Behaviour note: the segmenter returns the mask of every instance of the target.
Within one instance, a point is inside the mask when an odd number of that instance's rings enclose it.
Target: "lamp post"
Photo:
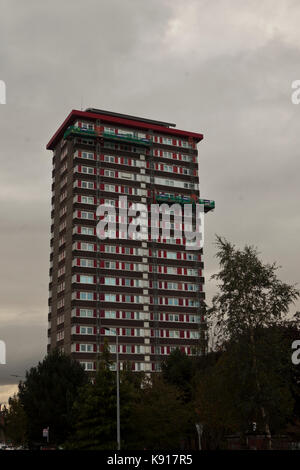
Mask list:
[[[117,328],[115,329],[116,335],[116,375],[117,395],[117,450],[121,450],[120,435],[120,396],[119,383],[120,385],[119,376],[119,361],[118,340],[118,335]],[[111,328],[105,327],[104,326],[104,330],[111,331]]]

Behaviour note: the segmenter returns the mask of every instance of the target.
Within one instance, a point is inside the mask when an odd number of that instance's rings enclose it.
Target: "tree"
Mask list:
[[[255,374],[248,356],[251,346],[247,337],[240,337],[239,341],[227,343],[216,364],[207,370],[201,378],[197,392],[196,407],[199,419],[205,426],[205,432],[214,437],[217,444],[221,442],[226,434],[237,433],[246,434],[253,429],[252,423],[256,422],[256,427],[258,431],[264,428],[264,422],[258,404],[264,407],[268,415],[270,428],[273,433],[282,432],[293,418],[294,410],[293,382],[292,373],[293,365],[290,360],[290,342],[286,336],[285,327],[275,327],[262,328],[256,335],[257,375]],[[261,386],[259,391],[256,386],[257,376]]]
[[[69,356],[56,350],[49,354],[35,367],[26,372],[26,377],[24,382],[20,382],[18,395],[20,404],[22,406],[27,417],[27,433],[30,442],[42,442],[42,428],[50,427],[50,442],[56,444],[60,444],[65,441],[71,429],[73,403],[77,397],[79,388],[88,381],[87,375],[80,364]]]
[[[183,394],[176,386],[166,383],[160,375],[153,375],[150,381],[146,382],[141,390],[140,400],[137,402],[133,412],[132,418],[135,425],[138,442],[136,445],[139,449],[148,449],[163,450],[178,449],[180,443],[190,431],[195,429],[195,423],[193,410],[189,403],[185,403]]]
[[[94,382],[88,384],[81,388],[79,395],[74,405],[74,411],[73,432],[66,444],[66,449],[103,450],[112,450],[117,448],[117,434],[116,421],[117,417],[116,408],[116,373],[111,370],[111,360],[107,342],[105,342],[100,358],[98,369]],[[120,402],[121,444],[122,449],[126,448],[128,438],[132,435],[133,429],[133,424],[131,418],[131,412],[133,405],[136,401],[138,382],[132,376],[127,368],[120,373]]]
[[[250,246],[245,246],[244,250],[239,250],[233,245],[221,237],[217,237],[217,244],[218,250],[217,255],[220,265],[220,271],[211,278],[218,280],[219,293],[214,296],[212,308],[208,310],[208,315],[211,321],[215,322],[222,335],[221,341],[239,342],[243,337],[246,348],[245,354],[249,359],[253,378],[252,391],[256,398],[257,406],[260,411],[263,426],[271,448],[270,417],[271,410],[266,407],[264,391],[267,387],[267,382],[260,372],[264,365],[262,361],[258,364],[258,337],[263,328],[283,325],[291,303],[299,297],[299,292],[294,286],[284,283],[277,278],[276,272],[278,268],[276,264],[265,264],[260,260],[256,249]]]
[[[175,386],[182,391],[186,400],[191,400],[192,397],[193,381],[195,377],[196,365],[195,361],[189,357],[178,348],[176,348],[161,365],[162,373],[164,380],[168,383]]]
[[[27,417],[22,404],[19,398],[16,394],[14,396],[9,398],[9,407],[6,411],[5,416],[5,433],[7,438],[11,440],[15,444],[25,445],[27,438],[26,434],[27,430]]]

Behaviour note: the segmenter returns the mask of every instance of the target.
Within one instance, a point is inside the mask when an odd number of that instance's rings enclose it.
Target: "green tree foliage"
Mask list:
[[[166,382],[177,387],[178,389],[182,391],[186,400],[191,400],[192,398],[193,383],[194,381],[196,369],[196,365],[195,361],[193,361],[184,353],[178,348],[174,350],[162,364],[161,368],[163,377]]]
[[[26,377],[24,382],[20,382],[18,395],[21,404],[27,417],[27,434],[30,442],[43,442],[42,433],[43,428],[50,427],[50,443],[60,444],[65,441],[71,429],[73,404],[77,396],[79,387],[86,383],[88,379],[86,374],[80,364],[69,356],[55,350],[47,355],[44,360],[35,367],[26,372]]]
[[[234,433],[248,433],[252,428],[251,423],[256,422],[257,431],[264,432],[265,428],[265,423],[262,417],[260,407],[264,407],[272,433],[282,432],[292,418],[295,401],[293,395],[292,370],[293,366],[290,360],[290,343],[285,337],[285,327],[270,327],[259,330],[256,339],[257,371],[253,370],[251,358],[249,359],[251,352],[251,344],[247,343],[247,338],[240,337],[240,341],[227,344],[226,348],[220,356],[216,364],[206,370],[200,381],[197,391],[196,406],[200,421],[205,425],[206,429],[218,444],[224,435]],[[256,386],[257,379],[261,385],[259,390]]]
[[[299,297],[299,291],[294,287],[279,280],[276,275],[278,268],[275,263],[271,264],[265,264],[259,259],[257,250],[250,246],[245,246],[244,250],[238,250],[229,241],[217,236],[217,243],[218,251],[216,255],[220,264],[220,271],[211,277],[218,282],[219,293],[213,297],[213,307],[208,310],[208,316],[217,322],[222,335],[222,340],[227,339],[233,340],[246,333],[250,334],[258,327],[272,326],[281,323],[289,311],[290,304]]]
[[[103,450],[111,450],[116,449],[117,432],[116,423],[117,416],[116,411],[116,372],[110,369],[111,361],[107,343],[105,343],[101,356],[97,373],[94,382],[86,385],[81,389],[77,400],[74,405],[74,429],[71,437],[66,444],[66,449]],[[134,431],[131,416],[131,410],[133,405],[136,401],[136,397],[138,392],[138,383],[137,378],[133,377],[128,367],[120,373],[120,412],[121,434],[121,445],[122,449],[126,448],[127,441]]]
[[[218,281],[219,292],[213,299],[213,307],[207,311],[212,324],[216,324],[221,335],[220,342],[229,341],[230,349],[216,366],[218,372],[222,378],[223,386],[228,388],[221,399],[223,406],[227,396],[233,398],[236,408],[234,426],[252,417],[261,424],[271,444],[271,437],[270,426],[278,427],[279,423],[275,423],[276,414],[280,422],[283,415],[289,416],[292,404],[290,392],[286,389],[287,371],[290,365],[290,360],[282,352],[280,343],[281,339],[279,327],[283,327],[286,323],[286,317],[289,311],[290,304],[299,297],[299,292],[295,287],[282,282],[277,277],[276,272],[278,268],[275,264],[265,264],[259,259],[257,251],[252,247],[246,246],[243,250],[239,250],[223,238],[217,237],[218,250],[217,254],[220,264],[220,271],[212,277]],[[222,383],[214,383],[210,385],[217,390]],[[230,388],[230,384],[234,385],[235,379],[235,387]]]
[[[20,401],[19,397],[15,394],[14,396],[9,398],[9,406],[6,410],[5,417],[5,430],[6,438],[10,440],[15,444],[24,445],[27,441],[27,418],[23,406]]]
[[[194,430],[195,425],[193,409],[185,402],[183,394],[176,386],[166,383],[160,375],[153,375],[151,380],[145,383],[141,389],[140,400],[136,405],[133,412],[133,422],[135,423],[136,433],[139,438],[135,448],[139,449],[171,450],[180,448],[180,444],[192,430]]]

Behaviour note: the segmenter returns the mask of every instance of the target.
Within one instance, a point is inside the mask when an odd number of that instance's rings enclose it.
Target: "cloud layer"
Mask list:
[[[51,153],[45,150],[46,143],[71,109],[89,106],[174,122],[181,128],[204,133],[204,140],[199,147],[201,196],[216,200],[216,210],[206,217],[206,289],[209,300],[215,289],[208,276],[217,270],[213,240],[217,232],[240,246],[247,243],[257,245],[265,261],[277,261],[283,267],[279,275],[289,283],[300,282],[298,263],[300,222],[299,213],[300,136],[299,131],[300,107],[291,104],[291,82],[300,78],[299,59],[299,35],[300,7],[298,2],[290,0],[279,2],[226,0],[212,1],[154,0],[150,2],[135,0],[101,0],[49,2],[2,0],[0,23],[0,78],[7,84],[7,105],[0,105],[0,172],[1,230],[0,338],[7,342],[8,364],[0,367],[0,385],[8,387],[0,390],[0,397],[7,395],[10,386],[20,380],[11,375],[23,375],[26,368],[37,363],[45,354],[46,346],[50,212]]]

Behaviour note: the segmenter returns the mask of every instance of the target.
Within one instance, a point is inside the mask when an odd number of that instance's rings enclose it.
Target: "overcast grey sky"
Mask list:
[[[50,214],[51,152],[45,151],[45,145],[71,109],[94,107],[173,122],[180,128],[203,133],[205,138],[199,146],[201,196],[216,200],[216,211],[206,216],[206,288],[208,301],[215,289],[208,277],[217,270],[213,240],[216,232],[242,247],[246,243],[257,245],[265,262],[277,261],[282,267],[280,277],[289,283],[300,282],[299,266],[300,222],[299,212],[300,138],[300,107],[291,103],[291,82],[300,78],[300,3],[296,0],[197,0],[65,0],[46,2],[35,0],[0,0],[0,80],[5,80],[7,88],[7,105],[0,105],[0,150],[1,162],[0,185],[1,231],[0,338],[7,342],[7,366],[0,365],[0,402],[7,399],[17,381],[11,374],[23,375],[26,368],[37,363],[45,355],[46,347]]]

